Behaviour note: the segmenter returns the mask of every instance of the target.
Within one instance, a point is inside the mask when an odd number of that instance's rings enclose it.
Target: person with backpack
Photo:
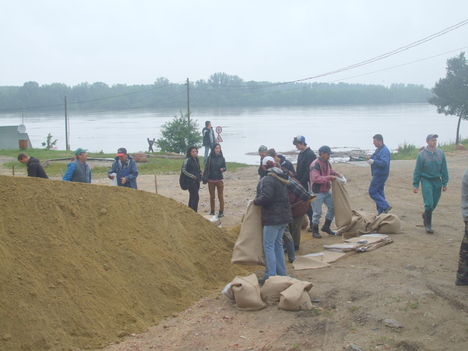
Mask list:
[[[215,215],[215,200],[216,190],[218,194],[219,208],[218,217],[224,217],[224,195],[223,193],[224,189],[223,174],[226,170],[226,164],[225,159],[222,152],[220,144],[214,144],[214,145],[208,158],[203,174],[203,182],[204,184],[208,183],[208,187],[210,196],[210,215]]]
[[[328,235],[337,235],[330,227],[334,217],[334,208],[332,196],[330,191],[331,187],[331,181],[338,177],[341,178],[342,176],[333,170],[329,160],[332,152],[329,146],[322,146],[319,150],[319,157],[310,165],[310,181],[312,185],[312,190],[316,197],[315,201],[312,204],[313,209],[312,228],[313,238],[321,238],[319,231],[319,222],[321,217],[323,203],[327,206],[328,210],[325,218],[325,222],[320,231],[330,234]]]
[[[271,276],[279,275],[286,276],[286,271],[283,247],[283,234],[287,225],[292,220],[290,207],[288,199],[288,188],[287,190],[288,176],[281,169],[277,167],[273,158],[269,156],[265,156],[262,161],[262,165],[267,171],[267,175],[261,178],[257,186],[257,192],[254,204],[262,207],[263,239],[263,246],[265,261],[265,272],[263,278],[259,280],[261,284]]]
[[[179,180],[181,188],[189,191],[189,199],[188,206],[196,212],[198,211],[199,195],[200,184],[201,178],[201,174],[200,165],[198,157],[198,148],[193,146],[188,148],[184,162],[181,169],[180,179]]]
[[[205,121],[205,126],[202,131],[203,145],[205,147],[204,154],[204,166],[206,166],[207,160],[210,152],[212,148],[216,141],[214,131],[210,121]]]

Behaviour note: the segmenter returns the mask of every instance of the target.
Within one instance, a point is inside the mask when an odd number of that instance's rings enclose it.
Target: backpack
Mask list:
[[[179,180],[179,184],[181,189],[184,190],[188,190],[188,185],[189,183],[187,178],[188,178],[183,172],[181,167],[181,170]]]

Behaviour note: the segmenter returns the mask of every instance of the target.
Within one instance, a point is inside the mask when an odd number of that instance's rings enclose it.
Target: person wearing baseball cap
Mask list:
[[[87,150],[82,148],[77,148],[74,153],[76,158],[72,162],[67,165],[67,169],[63,177],[64,181],[78,182],[87,183],[91,183],[91,170],[87,162],[87,156],[88,158]]]
[[[439,148],[437,148],[437,134],[429,134],[426,138],[427,146],[417,155],[416,164],[413,175],[413,192],[418,193],[420,182],[421,184],[424,206],[423,221],[426,233],[432,234],[434,232],[432,228],[432,214],[437,205],[441,195],[441,191],[446,191],[449,178],[446,159],[444,152]]]
[[[297,160],[296,173],[296,178],[306,190],[310,190],[309,176],[311,163],[315,161],[317,157],[313,151],[307,145],[305,137],[301,135],[299,135],[293,138],[293,144],[299,152]],[[312,230],[312,222],[313,210],[311,206],[307,213],[309,220],[310,226],[308,230],[310,233]]]
[[[312,204],[313,209],[312,228],[313,238],[321,238],[319,231],[319,224],[322,212],[322,207],[324,203],[328,209],[325,218],[325,222],[320,230],[331,235],[337,235],[330,227],[334,217],[334,208],[332,195],[330,191],[331,187],[331,181],[339,177],[343,177],[339,173],[333,170],[329,160],[332,152],[329,146],[323,145],[319,150],[319,158],[312,163],[310,169],[310,182],[312,185],[312,190],[316,197],[315,201]]]
[[[384,143],[383,137],[380,133],[373,136],[373,143],[376,149],[372,156],[366,161],[370,164],[372,179],[368,191],[370,197],[375,201],[378,214],[384,213],[388,213],[392,208],[386,200],[384,191],[385,183],[388,178],[390,169],[390,152]]]
[[[109,179],[117,178],[117,185],[130,188],[137,189],[137,183],[136,179],[138,176],[138,168],[134,159],[127,152],[126,148],[121,147],[117,151],[116,156],[111,168],[108,172]]]

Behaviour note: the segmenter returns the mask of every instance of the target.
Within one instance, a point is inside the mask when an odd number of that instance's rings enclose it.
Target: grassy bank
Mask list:
[[[407,160],[416,159],[420,149],[414,145],[405,143],[399,146],[397,152],[391,154],[391,160]],[[453,143],[447,143],[438,145],[444,152],[450,152],[456,150],[456,145]],[[462,139],[460,144],[464,145],[467,150],[468,148],[468,139]]]
[[[138,163],[139,171],[140,174],[154,174],[175,173],[179,172],[183,161],[182,159],[169,159],[165,158],[149,157],[147,163]],[[73,152],[70,151],[58,150],[27,149],[26,153],[30,156],[37,158],[42,162],[49,159],[73,157]],[[16,161],[17,155],[22,151],[18,150],[0,150],[0,156],[5,156],[15,158],[11,161],[6,162],[1,166],[11,171],[13,167],[20,173],[24,173],[26,167],[22,164]],[[55,161],[44,167],[49,176],[57,177],[63,175],[66,169],[67,161]],[[110,167],[110,163],[102,163],[102,166],[93,162],[93,176],[105,176]],[[91,152],[87,154],[92,158],[114,158],[116,154],[100,153],[93,153]],[[230,171],[247,166],[246,164],[231,162],[227,162],[227,167]],[[154,153],[153,156],[161,156],[166,155],[163,153]],[[203,157],[200,157],[200,163],[203,163]]]

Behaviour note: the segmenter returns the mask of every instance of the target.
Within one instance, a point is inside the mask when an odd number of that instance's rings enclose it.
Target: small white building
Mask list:
[[[17,150],[21,148],[20,145],[24,148],[33,148],[28,135],[26,132],[26,129],[24,125],[19,125],[17,126],[0,126],[0,149],[15,149]]]

